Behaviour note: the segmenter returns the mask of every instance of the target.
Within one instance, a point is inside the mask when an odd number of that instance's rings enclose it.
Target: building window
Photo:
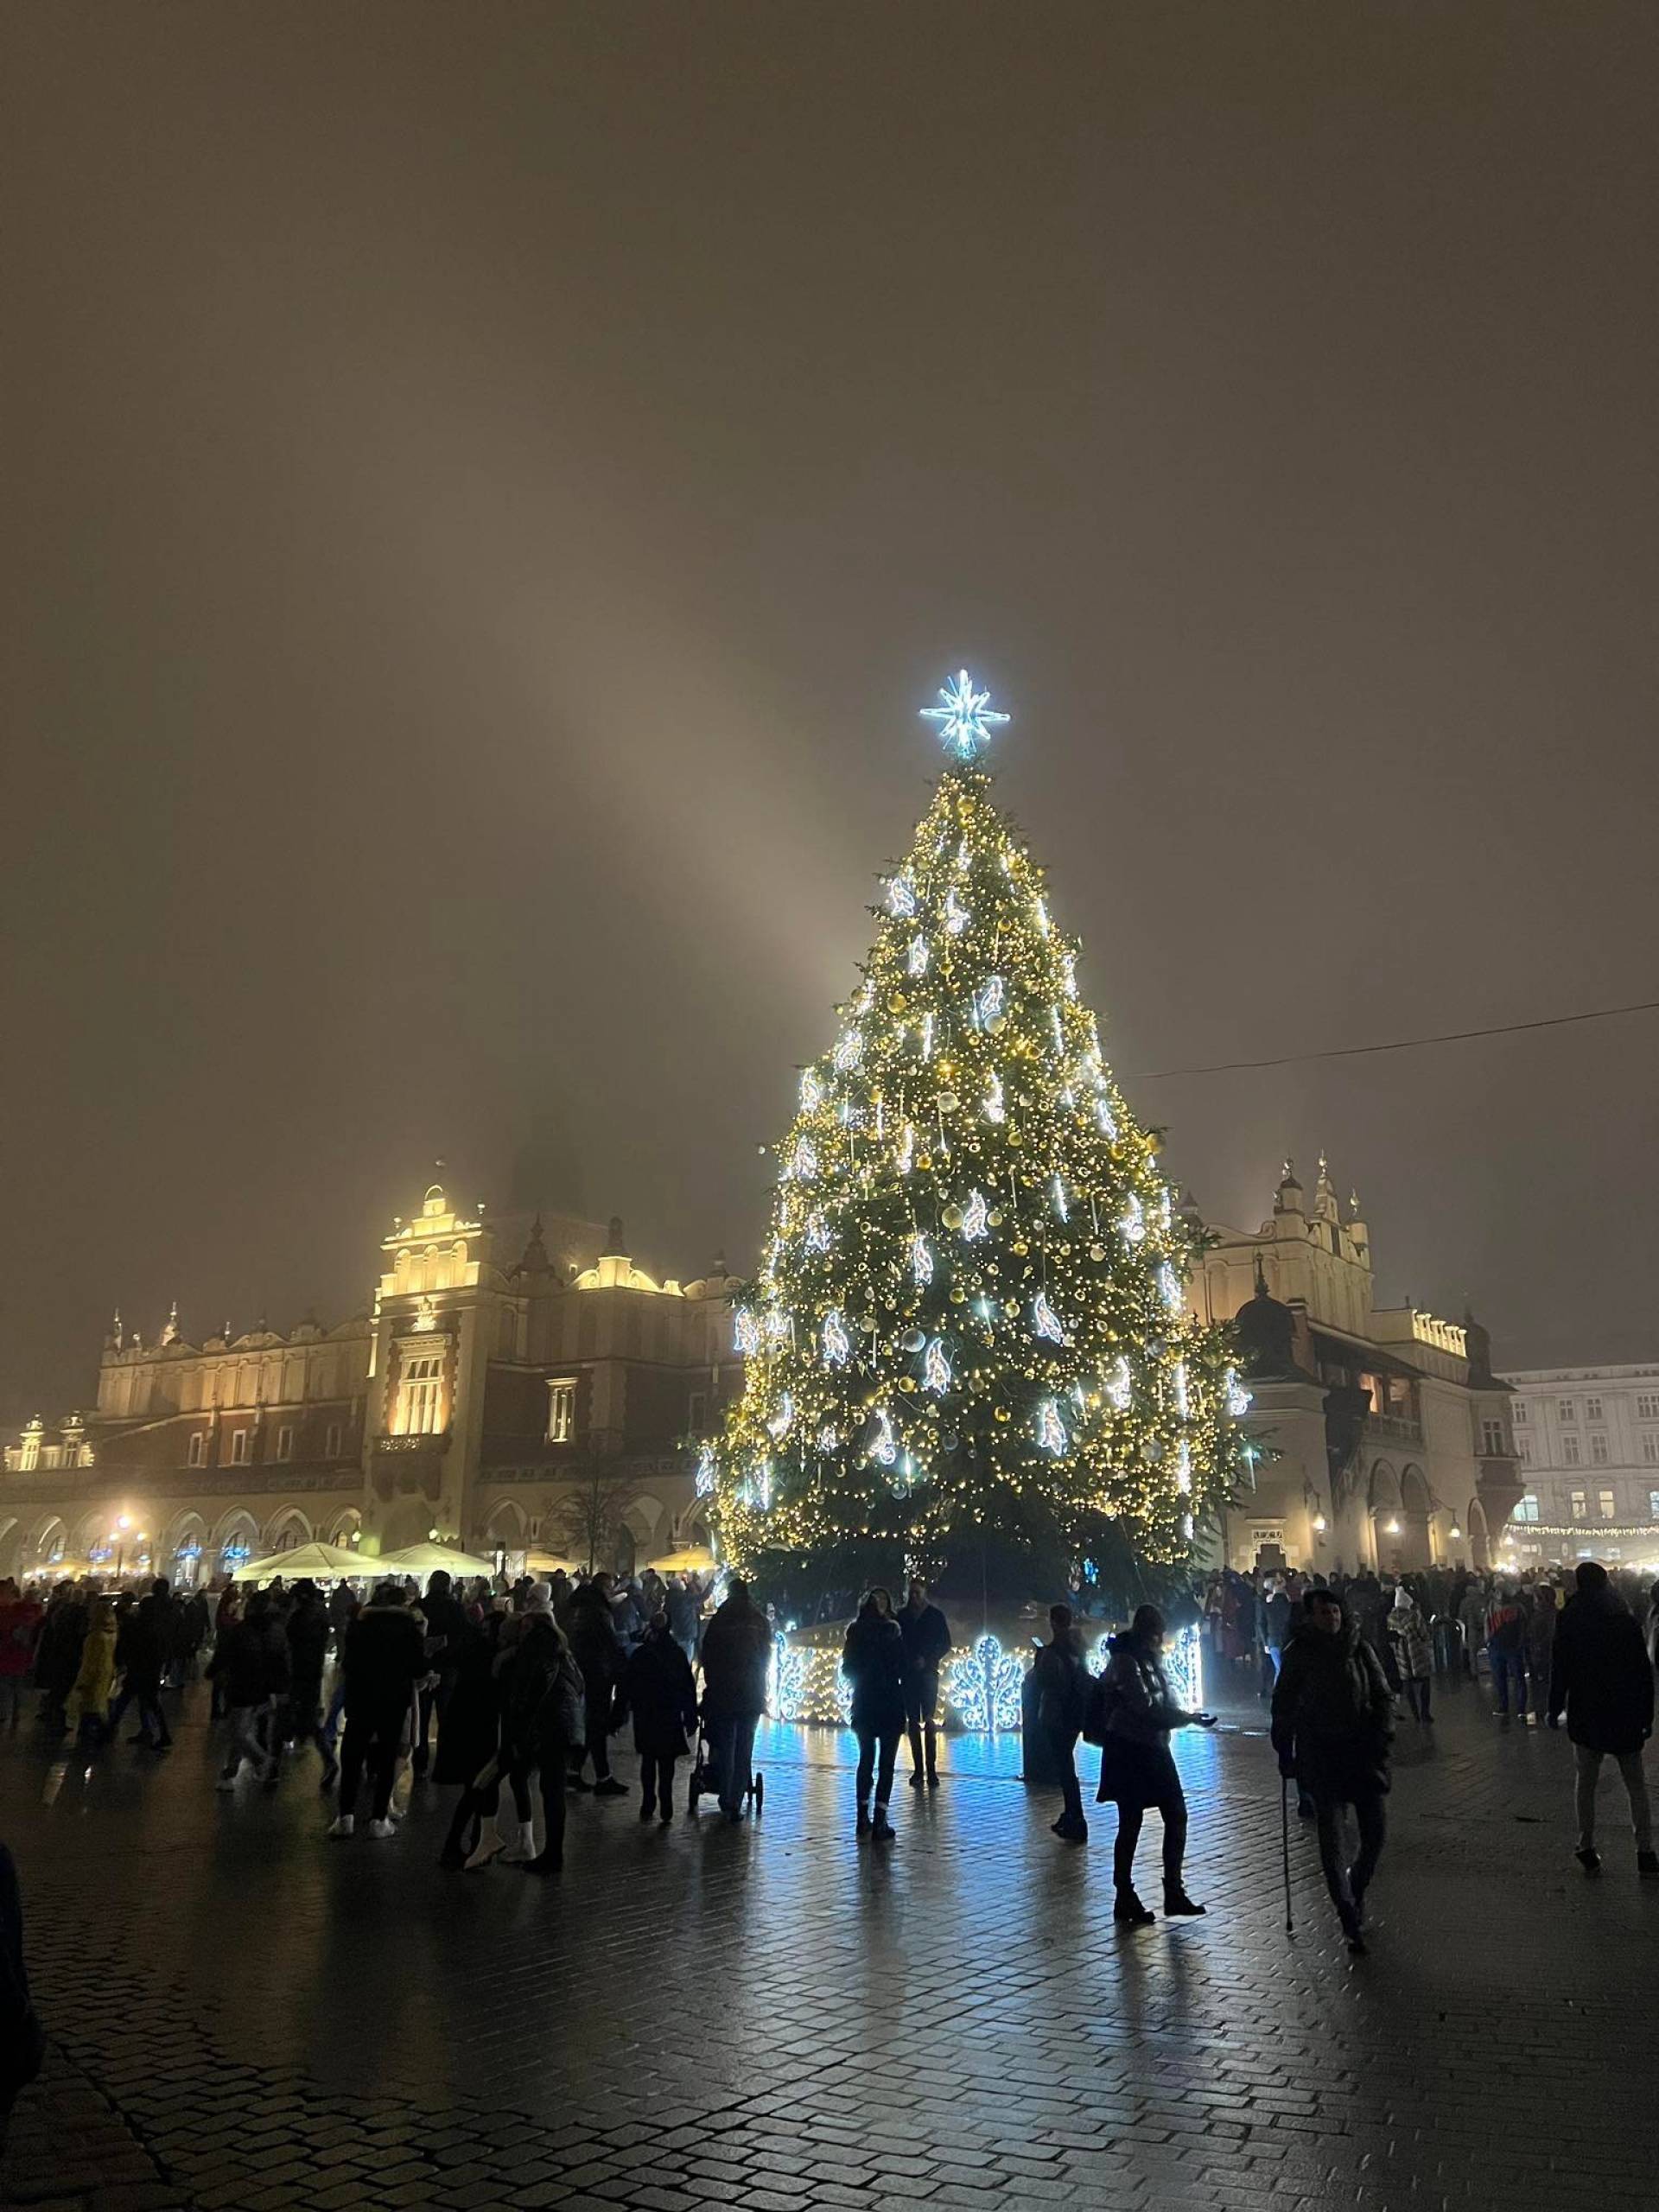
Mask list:
[[[688,1408],[688,1433],[694,1437],[700,1438],[705,1433],[707,1402],[706,1393],[699,1391],[690,1394]]]
[[[1573,1423],[1577,1419],[1576,1402],[1569,1397],[1558,1400],[1557,1414],[1559,1421],[1563,1423]]]
[[[1649,1508],[1650,1519],[1659,1522],[1659,1489],[1649,1491]]]
[[[1529,1493],[1522,1496],[1515,1508],[1514,1518],[1516,1522],[1537,1523],[1541,1518],[1539,1497],[1535,1494]]]
[[[1604,1522],[1612,1522],[1616,1517],[1616,1497],[1614,1491],[1609,1489],[1600,1489],[1598,1493],[1599,1510],[1599,1516]]]
[[[1638,1419],[1644,1421],[1659,1421],[1659,1394],[1638,1394],[1637,1400],[1637,1412]]]
[[[1565,1464],[1570,1466],[1578,1466],[1580,1463],[1580,1440],[1576,1434],[1569,1433],[1562,1437],[1562,1455]]]
[[[1585,1402],[1586,1420],[1592,1424],[1604,1420],[1603,1402],[1599,1396],[1589,1396]]]
[[[205,1464],[206,1448],[206,1435],[202,1431],[196,1431],[189,1436],[188,1443],[188,1465],[193,1467],[200,1467]]]
[[[337,1459],[341,1455],[342,1445],[342,1427],[339,1421],[328,1423],[326,1433],[325,1457],[330,1459]]]
[[[279,1462],[290,1461],[294,1456],[294,1430],[290,1425],[283,1425],[276,1431],[275,1458]]]
[[[1650,1465],[1659,1465],[1659,1433],[1649,1432],[1643,1433],[1642,1440],[1643,1462]]]
[[[1610,1459],[1609,1441],[1605,1432],[1593,1432],[1589,1438],[1592,1465],[1601,1466],[1608,1465]]]
[[[1530,1437],[1524,1434],[1517,1434],[1515,1440],[1516,1457],[1520,1462],[1529,1464],[1531,1457]]]
[[[238,1428],[232,1431],[231,1438],[230,1465],[238,1465],[250,1464],[250,1432],[245,1428]]]
[[[550,1443],[566,1444],[574,1440],[575,1385],[574,1378],[550,1379],[547,1384],[549,1396],[546,1438]]]
[[[1482,1427],[1484,1452],[1489,1456],[1500,1455],[1503,1450],[1503,1435],[1501,1420],[1489,1417],[1484,1420]]]
[[[1514,1422],[1518,1426],[1524,1426],[1529,1418],[1529,1406],[1524,1400],[1517,1399],[1513,1405],[1512,1412]]]
[[[1583,1521],[1586,1516],[1587,1503],[1586,1492],[1580,1488],[1571,1491],[1569,1499],[1570,1516],[1573,1521]]]
[[[433,1434],[440,1431],[442,1355],[439,1353],[423,1353],[405,1357],[403,1365],[400,1399],[400,1432],[405,1434]]]

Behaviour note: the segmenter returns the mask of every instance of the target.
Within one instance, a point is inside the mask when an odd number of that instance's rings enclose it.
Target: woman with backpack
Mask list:
[[[1163,1817],[1164,1910],[1166,1916],[1199,1916],[1205,1910],[1185,1893],[1182,1872],[1189,1818],[1184,1792],[1169,1747],[1171,1731],[1190,1726],[1214,1727],[1214,1714],[1186,1712],[1176,1703],[1161,1662],[1165,1621],[1156,1608],[1146,1604],[1137,1609],[1128,1630],[1109,1640],[1109,1662],[1103,1684],[1103,1763],[1097,1799],[1116,1802],[1119,1818],[1114,1851],[1115,1920],[1136,1927],[1152,1923],[1155,1916],[1138,1897],[1134,1885],[1133,1863],[1145,1813],[1154,1807]]]

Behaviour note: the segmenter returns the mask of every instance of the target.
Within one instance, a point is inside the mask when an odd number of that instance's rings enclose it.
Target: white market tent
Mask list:
[[[493,1579],[496,1570],[493,1562],[437,1543],[424,1541],[359,1564],[358,1572],[372,1576],[411,1576],[422,1581],[435,1572],[446,1572],[453,1577]]]
[[[372,1577],[376,1563],[346,1548],[322,1541],[313,1542],[247,1561],[237,1569],[232,1579],[236,1583],[265,1582],[281,1576],[287,1583],[307,1578],[315,1580],[365,1580]]]

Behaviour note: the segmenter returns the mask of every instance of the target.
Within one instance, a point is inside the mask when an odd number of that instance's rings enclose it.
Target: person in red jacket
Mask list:
[[[30,1673],[43,1610],[40,1603],[21,1595],[13,1579],[0,1580],[0,1715],[8,1729],[15,1732],[19,1724],[22,1694]]]

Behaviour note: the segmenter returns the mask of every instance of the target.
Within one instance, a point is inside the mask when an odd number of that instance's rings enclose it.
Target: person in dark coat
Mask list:
[[[919,1578],[912,1578],[898,1620],[905,1646],[906,1725],[912,1764],[911,1788],[938,1788],[937,1721],[940,1668],[953,1643],[950,1628],[943,1611],[929,1600],[927,1585]]]
[[[427,1656],[435,1681],[420,1693],[418,1735],[412,1751],[411,1768],[417,1779],[425,1776],[430,1764],[429,1736],[432,1717],[435,1710],[441,1732],[445,1712],[454,1679],[459,1651],[468,1625],[465,1606],[454,1594],[452,1579],[446,1571],[437,1570],[429,1579],[426,1592],[416,1603],[416,1611],[423,1618]]]
[[[332,1631],[327,1607],[316,1584],[307,1578],[296,1585],[295,1601],[285,1623],[290,1674],[286,1723],[278,1734],[276,1757],[283,1742],[315,1745],[323,1764],[320,1786],[325,1792],[334,1786],[339,1766],[322,1729],[321,1688],[327,1653]]]
[[[523,1823],[522,1843],[532,1840],[528,1781],[531,1770],[539,1773],[545,1835],[540,1850],[521,1857],[525,1872],[539,1875],[556,1874],[563,1866],[568,1777],[589,1710],[582,1675],[571,1648],[555,1621],[548,1587],[539,1585],[531,1592],[502,1674],[502,1742],[515,1801]]]
[[[9,1848],[0,1844],[0,2152],[4,2149],[10,2113],[18,2093],[38,2075],[45,2052],[45,2035],[32,2003],[23,1952],[22,1903],[15,1865]]]
[[[162,1678],[170,1656],[173,1625],[169,1584],[164,1578],[156,1578],[147,1594],[124,1617],[118,1640],[117,1662],[124,1675],[122,1688],[109,1713],[109,1731],[112,1738],[130,1703],[137,1702],[140,1730],[130,1741],[156,1750],[170,1749],[172,1740],[160,1702]]]
[[[726,1598],[704,1628],[701,1649],[704,1684],[702,1713],[721,1808],[730,1823],[740,1822],[753,1770],[753,1741],[759,1719],[767,1708],[769,1676],[774,1648],[773,1630],[764,1612],[751,1600],[747,1583],[740,1577],[732,1577]]]
[[[1384,1799],[1389,1786],[1389,1761],[1393,1732],[1393,1698],[1376,1650],[1348,1618],[1336,1593],[1315,1588],[1304,1598],[1304,1618],[1291,1634],[1272,1705],[1272,1738],[1282,1777],[1294,1777],[1316,1811],[1322,1869],[1351,1950],[1362,1953],[1364,1897],[1377,1868],[1385,1837]],[[1344,1865],[1343,1808],[1353,1806],[1360,1841],[1352,1866]]]
[[[43,1615],[35,1653],[34,1680],[41,1693],[40,1718],[42,1726],[60,1734],[66,1726],[65,1705],[78,1677],[90,1615],[84,1594],[72,1584],[60,1583],[52,1593]]]
[[[286,1694],[289,1681],[289,1658],[283,1622],[269,1597],[260,1592],[250,1599],[243,1617],[221,1624],[209,1673],[222,1688],[230,1728],[230,1743],[217,1787],[223,1791],[232,1791],[245,1758],[262,1780],[275,1778],[270,1726],[276,1700]]]
[[[585,1789],[588,1786],[582,1771],[585,1758],[591,1756],[594,1770],[593,1794],[612,1798],[626,1795],[628,1788],[611,1773],[607,1738],[617,1720],[617,1693],[625,1673],[626,1656],[617,1629],[611,1575],[601,1571],[574,1593],[569,1611],[569,1644],[583,1681],[586,1703],[582,1737],[576,1739],[572,1751],[570,1787]]]
[[[1165,1620],[1156,1608],[1144,1604],[1136,1610],[1128,1631],[1109,1639],[1104,1694],[1104,1742],[1097,1800],[1116,1802],[1119,1822],[1114,1847],[1115,1918],[1136,1927],[1149,1924],[1154,1916],[1137,1896],[1132,1866],[1146,1810],[1156,1808],[1162,1816],[1164,1910],[1167,1916],[1199,1916],[1205,1911],[1184,1890],[1184,1859],[1188,1825],[1186,1801],[1168,1744],[1172,1731],[1191,1726],[1214,1727],[1212,1713],[1187,1712],[1176,1703],[1162,1664]]]
[[[439,1861],[449,1870],[483,1865],[504,1847],[509,1839],[483,1825],[495,1816],[499,1802],[501,1692],[497,1667],[505,1609],[505,1598],[467,1627],[454,1654],[454,1680],[440,1732],[430,1777],[437,1785],[460,1784],[461,1794]]]
[[[667,1610],[658,1610],[648,1622],[645,1637],[628,1658],[625,1683],[626,1701],[632,1718],[635,1748],[641,1760],[642,1794],[639,1820],[648,1821],[655,1812],[662,1825],[672,1821],[675,1764],[689,1751],[688,1732],[696,1727],[696,1689],[690,1662],[671,1633]]]
[[[1614,1758],[1628,1796],[1640,1874],[1659,1877],[1643,1761],[1644,1746],[1652,1731],[1655,1706],[1654,1674],[1639,1626],[1611,1585],[1606,1571],[1598,1561],[1584,1560],[1575,1568],[1576,1593],[1560,1611],[1554,1641],[1548,1708],[1548,1725],[1557,1726],[1564,1711],[1576,1765],[1577,1857],[1587,1873],[1598,1872],[1601,1861],[1595,1843],[1596,1795],[1604,1758]]]
[[[339,1813],[328,1834],[337,1839],[349,1838],[355,1830],[355,1807],[366,1765],[373,1786],[369,1834],[381,1840],[391,1836],[391,1801],[398,1754],[416,1686],[428,1672],[422,1620],[405,1602],[400,1586],[389,1581],[379,1584],[348,1627],[343,1654],[345,1732],[341,1749]]]
[[[860,1751],[856,1778],[856,1834],[881,1843],[893,1840],[889,1809],[898,1745],[906,1726],[906,1651],[903,1634],[893,1615],[889,1592],[878,1586],[868,1593],[845,1637],[841,1667],[853,1690],[851,1718]],[[871,1808],[872,1781],[874,1784],[874,1812]]]
[[[1051,1831],[1067,1842],[1086,1843],[1089,1833],[1075,1766],[1075,1749],[1083,1725],[1091,1680],[1069,1605],[1055,1605],[1049,1609],[1051,1639],[1038,1653],[1032,1669],[1037,1683],[1036,1721],[1047,1740],[1052,1762],[1060,1775],[1064,1810]]]

